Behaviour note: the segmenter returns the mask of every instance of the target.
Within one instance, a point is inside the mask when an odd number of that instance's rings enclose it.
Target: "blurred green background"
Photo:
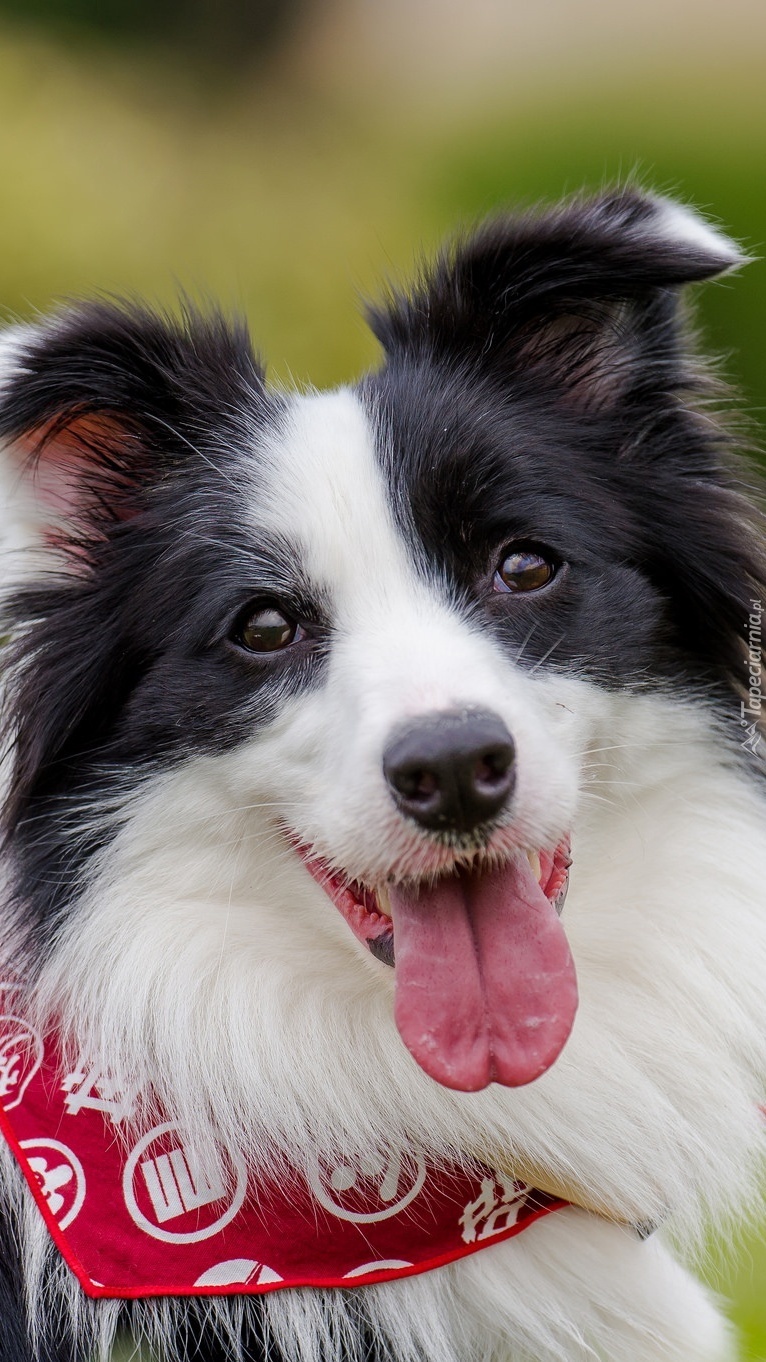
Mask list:
[[[447,232],[502,204],[531,201],[633,175],[706,210],[758,257],[766,239],[766,4],[754,0],[535,0],[302,0],[0,0],[0,312],[25,317],[63,297],[101,290],[172,303],[180,288],[245,311],[274,380],[332,384],[353,376],[375,360],[375,347],[359,316],[359,298],[406,271]],[[702,328],[757,423],[766,412],[766,266],[757,260],[738,276],[707,287],[699,297]],[[757,1235],[730,1253],[711,1257],[710,1280],[732,1303],[752,1358],[766,1358],[766,1256]]]

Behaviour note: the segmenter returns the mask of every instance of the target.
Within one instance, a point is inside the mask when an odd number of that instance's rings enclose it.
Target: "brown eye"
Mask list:
[[[274,606],[264,605],[242,617],[233,634],[234,641],[249,651],[259,653],[271,653],[284,649],[304,635],[297,623]]]
[[[556,566],[541,554],[532,550],[521,550],[511,553],[503,560],[495,575],[493,586],[495,590],[517,593],[536,591],[547,585],[555,576]]]

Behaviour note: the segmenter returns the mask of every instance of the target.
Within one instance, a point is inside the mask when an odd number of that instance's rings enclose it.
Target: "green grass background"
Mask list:
[[[526,93],[420,107],[412,100],[363,93],[288,64],[228,91],[172,67],[91,48],[80,52],[17,31],[0,29],[0,310],[9,318],[47,309],[56,298],[100,291],[142,295],[171,306],[180,288],[245,311],[275,381],[326,384],[344,381],[375,361],[375,347],[360,317],[359,299],[402,275],[447,232],[496,207],[637,175],[646,183],[670,191],[710,212],[757,256],[766,238],[766,97],[761,59],[728,70],[653,66],[619,80],[526,87]],[[710,286],[700,296],[700,317],[706,341],[720,354],[756,424],[766,409],[766,266],[757,260],[739,275]],[[732,1252],[710,1256],[709,1277],[728,1299],[752,1358],[766,1359],[766,1254],[756,1234]]]

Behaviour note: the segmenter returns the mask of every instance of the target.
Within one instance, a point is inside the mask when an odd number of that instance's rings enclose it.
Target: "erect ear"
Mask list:
[[[206,462],[203,445],[232,422],[232,413],[262,392],[263,375],[254,358],[246,330],[214,313],[205,317],[187,307],[180,320],[160,316],[138,306],[97,302],[73,307],[39,325],[14,328],[0,342],[0,471],[7,510],[6,537],[14,546],[49,544],[72,549],[80,563],[89,543],[106,537],[112,527],[135,516],[145,503],[146,490],[183,463]]]
[[[401,354],[476,366],[506,382],[539,391],[547,389],[561,400],[584,409],[602,408],[625,396],[632,386],[646,386],[648,365],[654,386],[679,380],[672,363],[679,353],[678,297],[681,286],[715,276],[745,262],[737,246],[691,211],[665,199],[626,189],[591,198],[577,198],[549,211],[492,219],[440,257],[409,295],[393,295],[384,306],[370,310],[371,326],[391,358]]]

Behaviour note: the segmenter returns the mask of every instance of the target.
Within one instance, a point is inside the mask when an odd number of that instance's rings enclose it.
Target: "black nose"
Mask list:
[[[495,817],[509,800],[515,780],[513,739],[499,716],[479,709],[435,713],[418,719],[397,730],[383,754],[383,769],[396,803],[403,812],[428,829],[468,833]]]

